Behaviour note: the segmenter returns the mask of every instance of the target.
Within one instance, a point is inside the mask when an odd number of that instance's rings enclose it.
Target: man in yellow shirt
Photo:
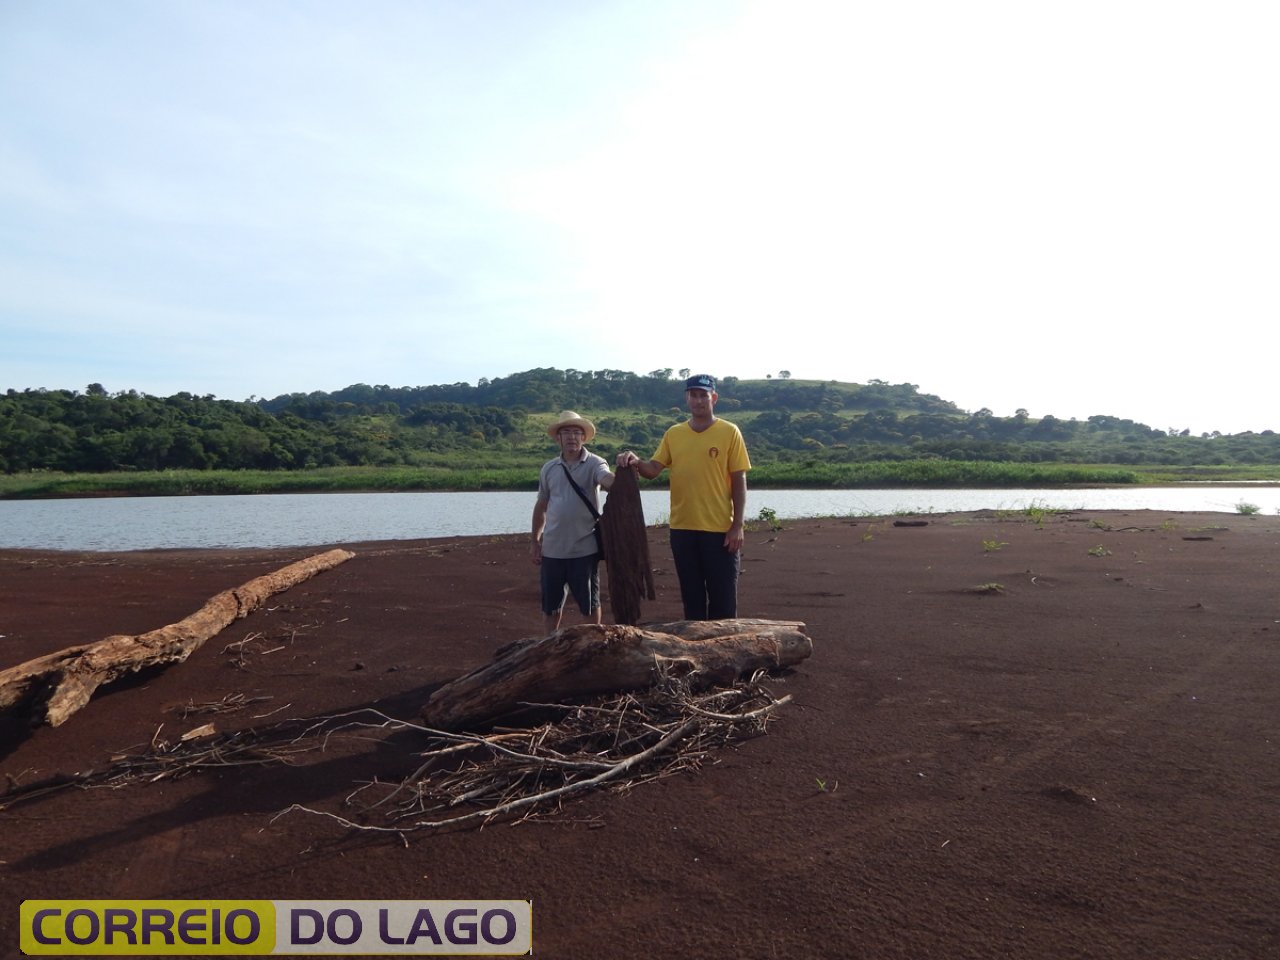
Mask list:
[[[745,443],[737,426],[715,416],[716,380],[702,373],[686,380],[685,393],[690,419],[667,430],[653,458],[644,462],[632,450],[618,454],[617,467],[635,469],[646,479],[654,479],[670,468],[670,539],[686,620],[730,619],[737,616],[737,585],[743,541],[747,472],[751,467]]]

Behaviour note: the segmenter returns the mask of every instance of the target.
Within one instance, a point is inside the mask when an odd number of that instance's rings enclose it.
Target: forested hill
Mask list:
[[[399,414],[426,405],[444,403],[522,411],[556,411],[567,409],[596,412],[625,410],[660,412],[675,407],[683,412],[683,381],[688,371],[657,370],[643,376],[619,370],[586,371],[540,368],[502,378],[482,379],[475,385],[467,383],[416,387],[354,385],[332,393],[287,394],[260,403],[274,414],[350,403],[369,413],[390,403]],[[817,411],[823,409],[862,411],[884,408],[914,413],[960,414],[955,404],[922,393],[912,384],[891,385],[877,380],[864,384],[796,380],[787,377],[765,380],[742,380],[728,376],[718,383],[721,409]]]
[[[642,375],[617,370],[585,371],[541,368],[493,380],[419,387],[356,384],[337,391],[290,394],[267,400],[239,402],[181,393],[163,399],[132,391],[110,394],[96,383],[84,390],[8,390],[0,399],[0,472],[202,469],[291,469],[343,465],[465,465],[531,463],[553,452],[543,427],[558,410],[573,409],[593,419],[601,431],[592,448],[606,454],[627,446],[650,452],[666,428],[684,415],[681,379],[688,371],[658,370]],[[1107,414],[1081,421],[1029,416],[995,417],[989,410],[965,411],[912,385],[873,380],[863,384],[798,380],[784,374],[769,380],[722,379],[718,412],[741,425],[755,460],[848,462],[927,459],[1108,464],[1243,465],[1280,464],[1280,438],[1272,431],[1225,436],[1173,433]]]

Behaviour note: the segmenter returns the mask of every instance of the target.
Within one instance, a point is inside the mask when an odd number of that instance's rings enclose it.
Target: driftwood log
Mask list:
[[[34,721],[57,727],[87,703],[98,687],[145,668],[183,662],[208,639],[261,606],[270,597],[350,559],[355,554],[337,548],[294,563],[214,596],[202,608],[179,622],[139,635],[113,635],[93,643],[70,647],[0,671],[0,711],[10,710],[30,702]]]
[[[614,621],[619,624],[635,624],[639,620],[641,598],[656,599],[639,485],[634,469],[618,470],[608,494],[600,522],[603,539],[604,560],[607,565],[610,605]]]
[[[652,686],[660,669],[687,676],[693,689],[730,684],[761,669],[776,669],[795,665],[812,654],[812,642],[800,621],[737,620],[701,622],[683,621],[639,627],[585,624],[561,629],[546,637],[521,640],[499,650],[491,663],[438,688],[422,708],[421,717],[430,728],[451,731],[479,728],[526,709],[530,704],[544,704]]]

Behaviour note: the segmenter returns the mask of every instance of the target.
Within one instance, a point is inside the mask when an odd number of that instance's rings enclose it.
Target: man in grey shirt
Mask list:
[[[612,487],[614,477],[605,461],[587,450],[585,444],[595,437],[596,430],[593,423],[572,411],[564,411],[547,429],[547,434],[558,442],[560,454],[543,465],[540,473],[537,497],[532,518],[532,561],[540,567],[541,606],[545,619],[545,633],[550,634],[560,627],[566,593],[571,591],[587,623],[603,623],[598,565],[600,559],[594,527],[599,514],[598,490]]]

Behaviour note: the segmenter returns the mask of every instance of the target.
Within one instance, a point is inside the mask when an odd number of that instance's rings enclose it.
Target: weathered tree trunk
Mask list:
[[[176,623],[137,636],[113,635],[93,643],[75,646],[0,671],[0,711],[33,700],[33,717],[57,727],[87,703],[99,686],[144,668],[185,661],[191,653],[226,627],[260,607],[268,598],[354,557],[352,552],[336,549],[294,563],[214,596],[198,611]]]
[[[608,495],[600,522],[604,546],[604,559],[607,567],[611,611],[615,622],[621,624],[635,624],[640,617],[640,601],[642,596],[654,601],[655,593],[646,530],[639,487],[634,470],[624,469],[618,471]]]
[[[648,622],[638,625],[643,630],[674,635],[686,640],[696,641],[738,634],[753,634],[772,630],[789,628],[804,633],[807,626],[801,621],[780,621],[751,618],[736,618],[719,620],[685,620],[665,622]]]
[[[546,637],[517,642],[499,651],[494,661],[435,690],[420,713],[427,726],[447,731],[481,727],[520,710],[525,704],[554,702],[652,686],[660,665],[688,676],[695,688],[731,683],[758,670],[793,666],[812,654],[812,644],[801,621],[732,620],[697,623],[651,624],[648,630],[626,625],[609,626],[581,625],[562,629]],[[665,630],[688,632],[693,640]]]

